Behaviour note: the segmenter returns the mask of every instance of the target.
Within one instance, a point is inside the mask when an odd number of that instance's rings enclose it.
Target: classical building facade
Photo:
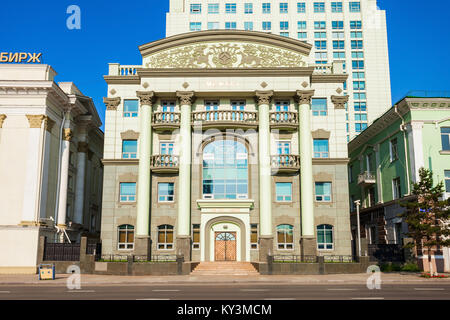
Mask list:
[[[81,235],[86,235],[91,238],[99,238],[103,171],[101,160],[103,156],[103,132],[99,129],[101,122],[91,98],[84,96],[72,82],[55,83],[56,72],[48,65],[0,64],[0,253],[0,272],[36,272],[37,255],[39,236],[46,236],[48,241],[78,241]]]
[[[415,96],[402,99],[349,144],[349,154],[351,159],[349,165],[350,198],[352,229],[355,239],[357,226],[354,201],[361,200],[361,237],[371,244],[403,244],[409,227],[398,215],[406,210],[398,204],[411,198],[411,183],[417,182],[419,178],[418,172],[421,167],[432,170],[434,183],[443,182],[445,190],[444,197],[450,198],[450,98],[422,98]],[[442,253],[435,255],[439,271],[450,271],[449,260],[449,248],[444,248]]]
[[[105,79],[108,84],[108,95],[104,100],[106,105],[105,142],[103,163],[105,168],[101,236],[103,254],[122,254],[147,255],[181,254],[189,261],[265,261],[268,254],[307,255],[351,255],[347,168],[348,159],[345,128],[345,105],[349,99],[344,94],[343,84],[347,78],[340,63],[324,69],[308,63],[312,46],[300,41],[266,33],[246,31],[201,31],[170,37],[139,46],[142,57],[142,65],[133,66],[111,63]]]
[[[193,31],[222,29],[251,30],[271,33],[304,41],[312,45],[311,53],[306,59],[309,64],[321,64],[325,68],[335,62],[341,62],[349,76],[343,88],[349,99],[345,122],[342,122],[348,141],[361,132],[392,105],[391,96],[386,17],[386,12],[378,7],[376,0],[321,0],[315,1],[295,0],[265,1],[247,0],[243,1],[227,0],[171,0],[166,22],[166,37]]]

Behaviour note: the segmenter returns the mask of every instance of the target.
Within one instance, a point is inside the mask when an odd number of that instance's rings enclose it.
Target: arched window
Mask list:
[[[248,199],[248,154],[245,145],[239,142],[232,140],[220,140],[209,143],[203,150],[203,199]]]
[[[157,245],[158,249],[167,250],[173,249],[173,231],[174,227],[171,225],[162,225],[158,226],[158,243]]]
[[[317,226],[317,245],[319,250],[332,250],[333,248],[333,226],[331,225],[324,224],[322,225]]]
[[[118,249],[121,250],[130,250],[134,249],[134,226],[125,224],[127,225],[120,225],[118,228]]]
[[[288,250],[293,249],[293,225],[284,224],[282,225],[278,225],[277,228],[277,239],[278,249],[284,250]]]

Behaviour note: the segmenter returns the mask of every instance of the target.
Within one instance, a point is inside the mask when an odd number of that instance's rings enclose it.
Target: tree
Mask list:
[[[415,241],[405,246],[411,248],[415,246],[417,249],[426,248],[428,253],[428,259],[430,272],[433,276],[434,273],[431,261],[431,253],[434,246],[438,250],[442,247],[450,246],[450,199],[446,200],[442,200],[444,191],[443,182],[439,182],[436,186],[433,186],[432,171],[420,167],[419,172],[420,181],[412,184],[413,188],[412,193],[415,199],[399,204],[403,207],[406,207],[406,211],[400,215],[408,225],[409,231],[407,235]]]

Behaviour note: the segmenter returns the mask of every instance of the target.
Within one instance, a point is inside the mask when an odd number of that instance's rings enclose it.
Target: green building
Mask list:
[[[403,244],[408,227],[398,216],[404,209],[399,204],[411,195],[411,183],[418,181],[418,172],[421,167],[432,170],[434,182],[444,181],[446,198],[450,197],[450,98],[408,97],[401,100],[386,112],[358,136],[351,141],[348,146],[350,160],[349,165],[349,188],[351,215],[351,224],[353,239],[357,239],[356,200],[360,200],[360,216],[362,247],[364,251],[364,244]],[[443,255],[436,256],[436,262],[449,270],[449,249],[445,248]]]

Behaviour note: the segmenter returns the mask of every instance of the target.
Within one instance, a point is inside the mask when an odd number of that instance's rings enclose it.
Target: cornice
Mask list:
[[[112,76],[107,75],[103,76],[107,84],[140,84],[140,76]]]
[[[347,80],[348,76],[348,74],[312,74],[311,77],[311,83],[343,83]]]
[[[139,163],[139,159],[101,159],[101,161],[105,166],[120,165],[138,165]]]
[[[343,164],[347,164],[350,162],[350,158],[313,158],[312,160],[312,164],[315,165],[328,165]]]

